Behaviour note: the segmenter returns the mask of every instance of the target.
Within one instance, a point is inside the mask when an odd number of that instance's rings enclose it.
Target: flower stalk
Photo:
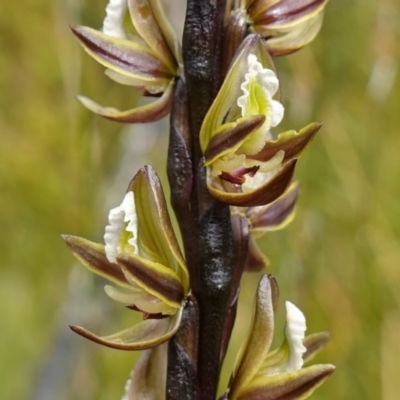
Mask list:
[[[85,27],[72,27],[73,32],[86,52],[107,68],[106,75],[118,83],[128,85],[155,101],[124,111],[102,106],[82,95],[78,99],[90,110],[105,118],[124,123],[155,121],[169,114],[170,126],[167,171],[171,192],[171,203],[179,225],[183,245],[181,249],[173,231],[160,181],[152,166],[144,166],[131,181],[121,204],[110,211],[103,244],[64,234],[64,239],[75,256],[89,269],[118,285],[105,287],[106,294],[135,312],[141,313],[143,321],[116,334],[100,336],[82,327],[70,326],[73,331],[90,340],[108,347],[124,350],[144,350],[127,384],[124,400],[215,400],[222,366],[234,325],[242,275],[247,271],[260,271],[269,267],[268,260],[256,243],[256,239],[267,232],[283,228],[293,219],[299,184],[292,181],[299,157],[321,127],[321,123],[314,122],[299,130],[291,130],[276,134],[275,129],[284,117],[284,104],[280,97],[279,81],[272,57],[291,53],[310,42],[319,30],[326,1],[294,0],[188,0],[181,48],[159,0],[110,0],[101,32]],[[333,372],[334,367],[328,364],[302,368],[304,361],[309,359],[329,340],[326,332],[305,337],[305,316],[293,304],[287,303],[287,324],[284,341],[280,348],[270,351],[274,329],[274,316],[277,311],[278,287],[273,275],[263,275],[256,292],[253,319],[247,341],[241,351],[229,385],[221,399],[236,400],[305,398]]]

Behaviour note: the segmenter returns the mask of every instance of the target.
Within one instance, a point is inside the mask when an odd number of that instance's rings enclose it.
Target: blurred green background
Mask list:
[[[108,208],[118,204],[129,180],[141,165],[152,162],[165,180],[166,123],[135,127],[118,125],[93,116],[76,102],[75,95],[81,92],[108,105],[129,107],[136,100],[133,91],[107,80],[101,68],[79,48],[68,28],[68,24],[83,24],[97,28],[101,26],[106,1],[70,0],[23,0],[2,2],[0,17],[0,255],[0,309],[0,399],[56,400],[119,400],[136,355],[99,347],[69,332],[68,324],[83,324],[106,334],[130,325],[133,314],[107,300],[101,288],[103,284],[77,265],[60,238],[62,232],[101,240]],[[338,368],[333,377],[314,393],[313,399],[395,400],[400,398],[400,235],[400,134],[400,92],[399,65],[400,5],[397,0],[363,1],[331,0],[322,31],[312,45],[289,57],[277,60],[283,91],[286,117],[280,129],[301,127],[314,120],[324,121],[324,128],[302,158],[297,173],[302,189],[296,219],[286,230],[264,236],[263,245],[272,263],[270,268],[280,283],[282,323],[284,300],[291,300],[303,310],[308,320],[309,332],[329,330],[334,337],[317,361],[334,363]],[[252,300],[256,276],[246,276],[242,295],[241,321],[245,321]],[[239,331],[233,348],[240,340]]]

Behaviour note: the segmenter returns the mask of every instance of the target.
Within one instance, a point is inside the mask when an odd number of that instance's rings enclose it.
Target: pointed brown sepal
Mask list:
[[[102,244],[96,243],[80,237],[69,235],[62,235],[63,240],[65,241],[67,245],[72,251],[75,257],[87,268],[92,272],[118,284],[126,287],[130,287],[121,269],[117,264],[111,263],[108,260],[105,253],[105,246]]]
[[[171,109],[173,93],[174,83],[175,82],[171,81],[164,93],[156,100],[148,104],[124,111],[121,111],[115,108],[102,106],[87,97],[81,96],[76,97],[89,110],[107,119],[123,123],[143,123],[155,121],[161,119],[169,113]]]
[[[209,165],[218,158],[228,152],[234,151],[244,140],[256,130],[262,126],[266,119],[265,115],[255,115],[251,116],[239,118],[236,122],[227,123],[221,126],[216,133],[214,133],[204,153],[205,161],[205,165]]]
[[[148,319],[140,322],[132,327],[118,333],[104,337],[98,336],[87,330],[78,326],[70,326],[71,330],[84,337],[92,341],[107,347],[128,351],[149,349],[159,345],[171,338],[177,331],[180,324],[182,313],[182,307],[176,314],[170,317],[162,319]]]
[[[122,74],[136,78],[146,79],[150,82],[155,78],[163,78],[168,81],[172,78],[172,74],[150,49],[143,45],[132,41],[112,37],[94,29],[88,27],[78,26],[73,26],[71,29],[85,50],[100,63],[106,67]]]
[[[165,400],[167,360],[167,342],[154,348],[143,351],[138,360],[125,387],[125,393],[124,400]]]
[[[261,234],[267,231],[271,231],[280,229],[287,225],[292,219],[296,202],[299,192],[299,187],[298,183],[293,183],[285,193],[276,200],[268,205],[259,209],[254,209],[250,208],[247,213],[247,217],[249,218],[251,224],[252,232]]]
[[[246,207],[252,207],[265,205],[272,202],[282,195],[291,182],[294,172],[297,160],[293,159],[288,162],[268,181],[259,187],[249,192],[244,192],[236,193],[224,191],[224,190],[221,184],[218,180],[219,178],[210,179],[208,183],[208,190],[216,199],[222,202],[233,206]]]
[[[171,223],[161,183],[154,169],[150,166],[144,166],[134,177],[128,187],[128,192],[133,190],[135,201],[136,213],[138,217],[139,225],[137,243],[142,257],[161,264],[169,268],[179,276],[186,295],[189,290],[189,281],[188,272]]]
[[[288,373],[266,376],[256,376],[247,387],[241,392],[237,398],[239,400],[282,400],[305,399],[310,396],[315,389],[319,386],[335,371],[335,366],[326,363],[325,365],[315,365],[296,371]]]
[[[261,366],[268,353],[273,338],[274,328],[274,316],[270,276],[263,275],[260,280],[255,298],[253,319],[249,331],[249,335],[246,344],[241,350],[241,355],[237,370],[234,372],[232,383],[229,394],[229,399],[235,399],[238,395],[252,380]]]
[[[301,153],[310,142],[321,127],[323,123],[312,123],[307,126],[298,132],[292,130],[279,134],[277,139],[272,141],[268,141],[263,149],[255,155],[248,157],[250,158],[262,161],[266,161],[272,158],[278,151],[282,150],[285,152],[284,161],[299,157]]]
[[[321,332],[309,335],[304,338],[303,343],[307,350],[303,355],[303,360],[306,362],[310,361],[330,340],[331,336],[329,332]]]
[[[320,9],[324,7],[328,0],[305,0],[301,1],[295,0],[282,0],[271,6],[254,18],[255,24],[273,26],[277,26],[290,25],[293,21],[300,20],[316,13]]]
[[[147,292],[160,299],[169,306],[179,308],[184,298],[184,289],[178,275],[171,269],[161,264],[135,255],[127,254],[121,254],[117,256],[117,262],[124,273],[127,280],[139,286]]]

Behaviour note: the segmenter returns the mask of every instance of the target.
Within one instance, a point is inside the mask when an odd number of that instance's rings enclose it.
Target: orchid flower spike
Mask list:
[[[249,35],[238,49],[222,86],[207,114],[201,127],[200,142],[204,157],[204,164],[207,168],[209,192],[220,201],[234,206],[247,207],[259,206],[271,203],[284,193],[290,184],[299,155],[320,128],[321,124],[315,123],[309,125],[298,132],[292,130],[282,133],[276,139],[270,129],[281,123],[284,113],[283,105],[279,102],[279,82],[275,73],[273,63],[264,46],[261,37],[257,35]]]
[[[98,336],[81,327],[71,326],[73,331],[93,341],[109,347],[125,350],[139,350],[151,348],[164,342],[173,336],[178,329],[186,299],[189,293],[189,279],[187,269],[170,221],[162,188],[158,177],[152,167],[146,166],[138,172],[131,182],[121,205],[111,210],[109,216],[109,223],[105,231],[105,245],[95,243],[82,238],[65,235],[64,239],[77,258],[91,271],[118,285],[118,288],[110,285],[105,286],[106,294],[114,300],[122,303],[130,308],[143,313],[143,321],[121,332],[105,337]]]
[[[115,81],[121,84],[128,85],[140,90],[143,95],[159,97],[155,102],[125,111],[121,111],[110,107],[103,107],[87,97],[81,96],[77,97],[83,105],[95,113],[114,121],[130,123],[154,121],[163,117],[168,114],[171,108],[174,83],[174,79],[177,75],[181,58],[179,44],[162,8],[159,0],[111,0],[107,6],[102,31],[80,26],[72,27],[73,32],[85,50],[95,59],[106,68],[106,74]]]
[[[233,373],[231,383],[226,396],[229,400],[283,399],[306,398],[334,372],[335,366],[328,364],[315,365],[303,368],[304,362],[310,359],[311,355],[327,341],[327,333],[321,333],[305,338],[306,322],[304,315],[297,307],[290,302],[286,302],[286,316],[285,339],[279,348],[271,352],[269,350],[272,342],[274,330],[274,314],[276,310],[278,298],[278,290],[276,282],[272,276],[263,275],[260,281],[255,299],[253,319],[247,339],[236,367]],[[305,346],[316,345],[313,349]]]

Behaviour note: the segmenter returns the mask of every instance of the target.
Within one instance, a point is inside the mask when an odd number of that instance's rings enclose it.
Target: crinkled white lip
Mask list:
[[[290,372],[298,370],[302,368],[303,364],[303,354],[305,353],[306,349],[303,344],[303,340],[305,336],[306,326],[306,322],[304,314],[293,304],[287,301],[286,304],[286,328],[285,332],[286,336],[290,349],[290,355],[284,372]]]
[[[237,103],[242,111],[242,116],[247,116],[246,104],[249,96],[249,85],[255,78],[259,85],[263,88],[265,97],[266,98],[271,110],[271,114],[267,116],[267,123],[266,130],[276,126],[282,121],[284,113],[284,108],[280,102],[272,99],[272,98],[276,93],[279,87],[279,82],[273,70],[265,68],[262,65],[258,60],[256,55],[250,54],[248,57],[248,71],[245,75],[245,79],[240,86],[244,94],[238,98]]]
[[[105,229],[104,239],[105,245],[105,250],[107,258],[110,262],[115,263],[117,255],[120,253],[120,245],[121,235],[124,229],[132,234],[128,241],[128,243],[134,247],[135,254],[137,250],[137,220],[134,196],[133,192],[131,191],[126,194],[124,199],[120,206],[117,207],[110,210],[108,218],[109,222]]]
[[[103,22],[103,26],[102,30],[104,34],[117,38],[126,39],[127,37],[126,33],[124,29],[124,18],[128,7],[127,0],[110,0],[106,8],[106,16]]]

